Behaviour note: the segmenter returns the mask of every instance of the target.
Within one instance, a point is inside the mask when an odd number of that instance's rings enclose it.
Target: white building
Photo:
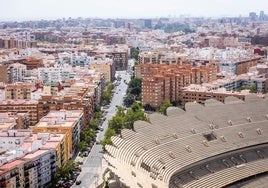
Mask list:
[[[45,83],[49,83],[53,82],[64,81],[69,78],[69,76],[72,71],[72,67],[69,65],[67,64],[63,64],[65,65],[56,65],[53,67],[44,67],[38,68],[38,78],[42,80],[44,84]]]
[[[19,82],[24,82],[24,78],[26,73],[26,69],[27,69],[26,65],[25,65],[18,63],[14,63],[9,66],[9,71],[8,78],[10,83]]]

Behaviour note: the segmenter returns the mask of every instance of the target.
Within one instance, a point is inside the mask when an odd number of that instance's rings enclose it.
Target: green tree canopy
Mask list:
[[[141,85],[142,81],[140,78],[136,78],[132,79],[129,83],[129,88],[131,88],[140,87],[141,89]]]
[[[124,104],[126,107],[130,107],[135,101],[135,96],[133,94],[129,94],[129,92],[124,98]]]
[[[108,83],[107,89],[108,91],[112,91],[114,88],[114,84],[110,83],[109,85]]]
[[[114,130],[110,128],[106,129],[105,133],[104,138],[101,142],[101,143],[103,147],[103,149],[105,149],[105,145],[108,144],[112,144],[111,137],[116,135],[116,134],[115,130]]]
[[[141,98],[141,94],[142,88],[141,90],[142,80],[139,78],[134,78],[129,82],[127,91],[126,96],[124,100],[124,105],[128,107],[130,107],[133,103],[136,100],[140,100]]]
[[[133,52],[133,56],[136,62],[137,61],[138,61],[139,52],[139,50],[140,52],[139,47],[135,47],[137,48],[134,48]]]
[[[88,143],[84,141],[82,141],[78,143],[78,147],[80,151],[85,151],[87,149],[88,145]]]
[[[108,124],[109,128],[113,129],[117,134],[119,134],[121,130],[124,126],[124,117],[122,116],[117,115],[115,116],[110,120],[109,120]]]
[[[143,109],[140,104],[136,103],[133,103],[130,110],[127,111],[125,115],[125,124],[124,128],[133,129],[134,122],[138,120],[142,120],[146,121],[147,119],[147,118],[144,113]]]
[[[136,102],[131,105],[131,108],[126,111],[122,106],[120,106],[116,109],[118,109],[115,115],[109,120],[108,124],[108,128],[106,132],[105,133],[105,137],[103,141],[101,142],[103,146],[103,147],[107,144],[111,144],[111,140],[110,138],[116,134],[120,134],[122,129],[124,128],[133,129],[133,125],[135,121],[140,120],[148,121],[148,120],[146,116],[140,103],[136,103]]]
[[[166,115],[166,111],[168,107],[172,106],[173,105],[169,102],[171,101],[165,100],[161,106],[160,107],[159,112],[165,115]]]

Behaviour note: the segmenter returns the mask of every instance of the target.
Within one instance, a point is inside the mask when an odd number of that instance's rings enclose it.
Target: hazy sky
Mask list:
[[[84,17],[115,18],[151,18],[183,15],[200,16],[207,16],[211,17],[248,15],[249,12],[253,11],[259,13],[262,9],[267,15],[268,11],[268,0],[0,0],[0,21],[15,20],[19,21],[24,20],[28,20],[64,18],[73,17],[71,18]]]

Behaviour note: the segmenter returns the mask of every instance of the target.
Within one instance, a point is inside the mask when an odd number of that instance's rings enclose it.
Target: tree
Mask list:
[[[78,165],[75,161],[71,160],[69,161],[65,164],[65,165],[60,168],[59,169],[56,175],[54,176],[58,177],[61,177],[69,179],[71,174],[71,172],[73,172]]]
[[[109,128],[107,129],[106,130],[104,136],[104,138],[101,142],[103,148],[105,151],[105,145],[108,144],[112,144],[111,137],[116,135],[116,133],[113,129]]]
[[[103,92],[101,96],[102,105],[106,105],[109,104],[109,103],[111,99],[111,92],[110,92],[106,90],[106,91]]]
[[[114,84],[110,83],[109,85],[108,83],[107,89],[108,91],[112,91],[114,88]]]
[[[111,137],[116,135],[116,133],[113,129],[109,128],[107,129],[106,130],[104,136],[107,138],[111,138]]]
[[[125,98],[124,96],[124,101],[123,99],[124,104],[126,107],[130,107],[135,101],[135,96],[133,94],[129,94],[129,92],[126,96]]]
[[[165,100],[161,106],[160,107],[159,112],[165,115],[166,115],[166,111],[168,107],[172,106],[173,105],[169,102],[171,101]]]
[[[92,129],[88,127],[86,129],[80,133],[80,138],[81,142],[84,141],[86,143],[90,143],[91,141],[95,136],[95,131]]]
[[[255,84],[253,85],[244,85],[238,88],[237,91],[241,92],[241,90],[249,90],[250,93],[257,93],[257,91],[258,93],[257,88]]]
[[[99,120],[95,118],[94,119],[90,121],[90,127],[94,129],[96,129],[97,128],[99,124]]]
[[[133,103],[133,105],[132,105],[130,110],[127,111],[125,117],[125,121],[124,128],[133,129],[134,122],[138,120],[142,120],[147,121],[147,118],[144,113],[142,108],[138,107],[137,103]]]
[[[129,88],[131,88],[140,87],[141,89],[141,85],[142,81],[140,78],[136,78],[132,79],[129,83]]]
[[[141,87],[139,86],[135,87],[134,87],[130,89],[130,94],[133,94],[135,96],[139,96],[141,92]]]
[[[99,110],[95,112],[95,118],[98,119],[102,118],[103,114],[103,112]]]
[[[78,143],[78,147],[80,151],[85,151],[86,150],[88,146],[87,142],[83,141],[82,141]]]
[[[112,96],[112,91],[114,88],[114,86],[111,82],[106,88],[106,90],[102,93],[101,97],[102,105],[106,105],[109,104]]]
[[[110,120],[109,120],[108,124],[109,128],[113,129],[117,134],[119,134],[121,130],[124,126],[124,117],[122,116],[116,115]]]
[[[140,100],[141,98],[141,93],[142,89],[141,88],[142,84],[142,80],[139,78],[133,78],[129,83],[128,85],[127,94],[126,104],[130,106],[133,102],[132,101],[132,96],[134,96],[134,100]],[[130,101],[127,101],[128,100]]]
[[[117,134],[120,134],[122,129],[124,128],[133,129],[133,125],[135,121],[140,120],[148,121],[148,119],[144,113],[143,109],[140,103],[135,102],[135,103],[132,104],[130,109],[126,111],[125,110],[122,106],[118,106],[117,108],[117,112],[116,113],[108,123],[108,128],[106,132],[105,133],[105,138],[101,142],[104,148],[106,144],[112,144],[111,137]]]
[[[131,52],[131,57],[135,59],[135,61],[138,61],[139,52],[139,50],[140,52],[139,47],[134,48],[134,46],[131,50],[132,54]]]

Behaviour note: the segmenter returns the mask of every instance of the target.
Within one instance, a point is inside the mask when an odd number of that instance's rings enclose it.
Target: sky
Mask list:
[[[13,21],[36,20],[44,19],[73,18],[81,17],[86,18],[90,17],[93,18],[148,18],[171,17],[179,17],[180,15],[189,16],[215,17],[232,16],[247,16],[249,12],[255,12],[258,14],[262,9],[267,15],[268,11],[268,0],[0,0],[0,5],[1,9],[0,14],[0,21]]]

